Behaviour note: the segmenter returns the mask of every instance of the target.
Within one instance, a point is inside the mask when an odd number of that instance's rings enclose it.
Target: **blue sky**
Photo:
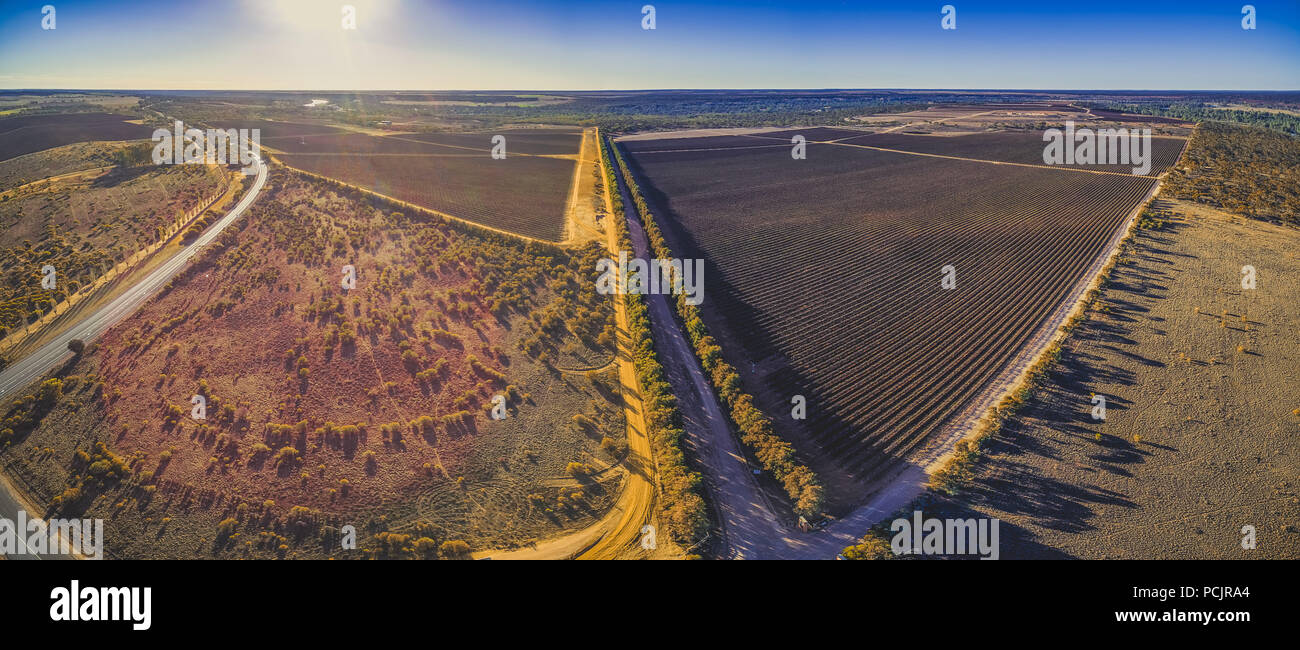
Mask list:
[[[1242,30],[1241,2],[1108,0],[1087,2],[938,0],[931,2],[845,2],[621,0],[344,0],[0,1],[0,88],[298,89],[569,89],[729,88],[1300,89],[1300,1],[1255,0],[1257,29]],[[957,30],[940,29],[942,5],[957,7]],[[656,30],[641,29],[643,4],[656,6]],[[341,6],[356,7],[357,30],[343,30]],[[43,4],[55,6],[56,30],[41,30]]]

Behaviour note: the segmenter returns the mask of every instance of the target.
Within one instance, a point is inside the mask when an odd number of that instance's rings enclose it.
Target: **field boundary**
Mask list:
[[[583,128],[579,144],[579,151],[563,213],[564,219],[564,233],[560,243],[564,245],[576,246],[587,242],[601,239],[599,230],[595,223],[596,215],[590,210],[585,210],[581,207],[585,198],[583,185],[586,165],[589,161],[586,157],[588,147],[592,145],[599,146],[598,138],[594,127]],[[588,213],[587,225],[582,224],[584,212]],[[588,231],[586,238],[579,232],[584,230]]]
[[[1007,412],[1033,384],[1035,379],[1060,351],[1060,345],[1071,332],[1074,324],[1090,304],[1116,263],[1125,243],[1132,237],[1138,218],[1158,195],[1164,175],[1162,174],[1130,213],[1124,227],[1118,228],[1108,243],[1107,252],[1099,255],[1072,291],[1070,298],[1062,302],[1015,359],[965,408],[940,429],[942,433],[923,450],[912,457],[917,461],[905,466],[883,481],[868,502],[837,522],[836,532],[849,533],[842,529],[851,527],[858,530],[854,541],[846,545],[842,557],[861,540],[873,534],[873,529],[891,517],[907,511],[917,510],[928,491],[946,491],[938,484],[948,484],[961,471],[961,464],[977,454],[980,441],[997,431]]]
[[[76,177],[85,176],[107,171],[112,169],[116,166],[111,165],[84,169],[28,182],[0,192],[0,197],[15,196],[19,191],[30,187],[34,190],[45,188],[31,187],[38,185],[43,184],[47,185]]]
[[[293,166],[277,157],[277,153],[266,153],[269,158],[278,164],[297,173],[312,177],[333,185],[361,192],[406,209],[417,211],[461,224],[467,227],[498,235],[503,235],[519,240],[562,248],[569,247],[565,242],[537,238],[490,226],[431,208],[421,206],[350,183]]]
[[[798,452],[789,441],[775,433],[769,417],[753,405],[753,396],[744,390],[744,382],[737,371],[722,358],[721,351],[699,314],[698,308],[685,302],[684,296],[678,295],[671,300],[672,311],[680,321],[680,329],[685,331],[696,360],[709,378],[729,421],[728,430],[739,439],[742,448],[754,457],[765,470],[781,483],[796,515],[818,518],[824,504],[824,488],[816,474],[800,460]],[[613,152],[634,202],[637,216],[647,237],[652,252],[661,259],[671,259],[675,257],[621,152],[615,147]],[[679,328],[679,322],[675,321],[665,326]]]
[[[945,428],[952,427],[949,434],[941,437],[950,441],[953,445],[925,465],[926,473],[932,475],[952,463],[959,451],[956,446],[963,442],[980,438],[988,427],[996,420],[995,405],[1014,396],[1018,392],[1029,387],[1037,366],[1047,358],[1072,331],[1071,323],[1082,315],[1116,263],[1124,243],[1132,237],[1140,216],[1159,195],[1165,176],[1179,164],[1186,153],[1190,142],[1188,137],[1179,156],[1166,172],[1162,173],[1130,213],[1124,227],[1117,230],[1108,244],[1107,253],[1098,257],[1072,293],[1071,298],[1062,304],[1034,338],[1038,343],[1032,355],[1025,355],[1034,345],[1027,346],[1017,358],[990,386],[987,394],[981,394],[976,401],[983,403],[982,415],[973,422],[967,408]],[[944,444],[936,444],[934,448],[922,453],[933,453],[934,449],[944,450]],[[995,390],[998,385],[1006,386],[1001,392]]]
[[[123,145],[133,143],[138,143],[150,141],[148,137],[130,140],[94,140],[70,143],[47,148],[12,157],[4,160],[0,160],[0,163],[4,163],[43,153],[67,146],[78,144],[91,143],[109,145]],[[28,127],[18,127],[22,129]]]
[[[1158,194],[1162,181],[1158,180],[1129,214],[1122,228],[1117,229],[1104,250],[1104,254],[1098,256],[1069,294],[1013,360],[972,402],[941,429],[941,434],[920,453],[922,466],[927,474],[931,474],[943,467],[957,452],[956,445],[963,441],[977,437],[981,432],[981,422],[987,419],[995,405],[1025,387],[1033,374],[1034,366],[1047,355],[1052,347],[1065,339],[1070,333],[1066,325],[1073,318],[1083,312],[1091,301],[1088,296],[1103,284],[1107,268],[1112,267],[1122,249],[1122,243],[1131,237],[1140,215]]]

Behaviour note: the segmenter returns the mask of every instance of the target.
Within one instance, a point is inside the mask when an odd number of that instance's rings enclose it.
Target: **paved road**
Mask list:
[[[72,339],[80,339],[88,343],[102,335],[108,328],[136,311],[143,303],[180,272],[197,252],[221,234],[223,230],[241,216],[257,198],[267,179],[268,169],[265,163],[259,163],[255,180],[250,189],[234,208],[210,227],[183,251],[160,265],[145,278],[96,312],[69,328],[64,334],[0,373],[0,401],[7,399],[39,379],[47,372],[71,356],[66,343]],[[0,480],[0,517],[15,521],[21,500],[7,482]],[[10,555],[10,560],[33,556]]]

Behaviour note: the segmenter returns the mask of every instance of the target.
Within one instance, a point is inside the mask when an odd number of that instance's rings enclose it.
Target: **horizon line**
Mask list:
[[[978,87],[961,88],[953,87],[928,88],[920,87],[675,87],[649,88],[550,88],[381,88],[347,89],[297,88],[292,89],[252,88],[132,88],[110,87],[0,87],[0,92],[30,91],[37,92],[135,92],[142,93],[165,92],[169,93],[186,92],[340,93],[427,92],[506,92],[565,93],[630,92],[740,91],[779,91],[783,92],[850,91],[962,92],[983,91],[1014,92],[1057,92],[1066,93],[1089,92],[1204,92],[1209,93],[1243,92],[1300,93],[1300,88],[1264,88],[1242,89],[1220,88],[1020,88]]]

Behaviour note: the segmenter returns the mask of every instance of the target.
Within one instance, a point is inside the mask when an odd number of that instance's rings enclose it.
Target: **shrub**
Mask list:
[[[238,520],[234,518],[228,518],[223,520],[218,524],[216,532],[218,542],[225,542],[234,534],[238,526]]]
[[[447,559],[457,559],[462,558],[469,554],[470,548],[466,542],[461,540],[449,540],[442,543],[439,548],[440,555]]]

